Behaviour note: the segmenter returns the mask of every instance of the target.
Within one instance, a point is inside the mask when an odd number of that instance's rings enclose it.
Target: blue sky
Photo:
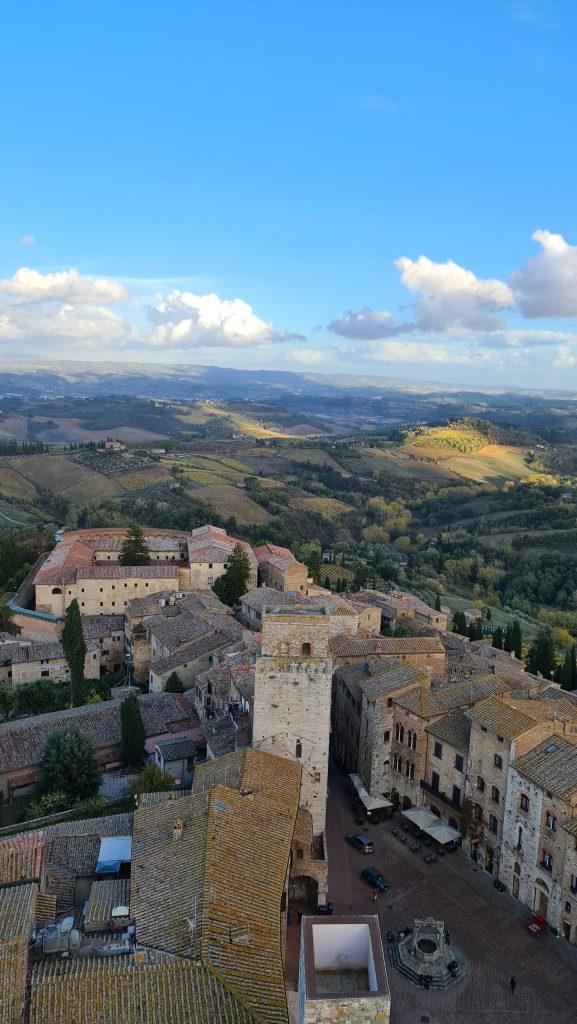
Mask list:
[[[98,0],[0,0],[1,65],[0,359],[113,358],[345,372],[522,386],[577,387],[577,64],[577,5],[563,0],[503,0],[499,2],[285,0],[213,2]]]

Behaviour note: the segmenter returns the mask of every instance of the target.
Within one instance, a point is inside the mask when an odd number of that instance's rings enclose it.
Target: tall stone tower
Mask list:
[[[266,609],[262,619],[261,653],[256,662],[253,722],[253,746],[298,762],[302,765],[301,804],[312,813],[314,835],[321,833],[325,826],[330,728],[332,665],[329,650],[330,615],[322,608],[305,608],[286,606]]]

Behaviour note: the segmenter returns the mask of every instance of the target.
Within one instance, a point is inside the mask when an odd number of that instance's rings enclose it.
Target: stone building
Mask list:
[[[329,652],[330,617],[323,608],[290,608],[278,607],[269,609],[263,614],[261,650],[255,666],[253,745],[277,755],[297,761],[302,767],[301,804],[312,813],[314,835],[323,831],[325,824],[330,728],[332,663]]]
[[[304,917],[302,923],[296,1020],[298,1024],[382,1024],[389,1024],[391,1001],[378,915],[352,915],[330,917]]]
[[[438,719],[426,728],[426,748],[424,777],[421,781],[422,801],[424,805],[446,817],[449,825],[457,829],[461,828],[461,811],[463,801],[466,795],[468,762],[471,722],[467,715],[460,707]]]
[[[86,679],[95,678],[105,673],[117,672],[124,664],[125,644],[124,621],[123,615],[97,616],[83,616],[82,621],[82,628],[87,650],[85,661],[85,675]]]
[[[280,592],[306,594],[309,572],[307,566],[297,561],[290,549],[273,544],[268,543],[254,549],[254,554],[258,563],[258,583]]]
[[[7,642],[0,643],[0,681],[16,687],[41,679],[50,679],[56,681],[67,681],[69,677],[69,667],[61,644],[58,640],[36,641],[29,641],[12,638]]]
[[[429,677],[424,670],[409,665],[399,666],[396,662],[376,660],[338,668],[333,675],[333,710],[332,717],[334,750],[337,757],[348,773],[358,773],[371,796],[381,796],[391,790],[391,746],[393,730],[394,700],[416,687],[430,685]]]
[[[400,696],[394,703],[394,729],[392,739],[392,786],[398,791],[404,808],[421,803],[426,780],[426,758],[428,742],[427,728],[440,718],[460,708],[466,708],[489,696],[508,692],[507,687],[491,676],[480,676],[461,683],[456,683],[433,690],[421,687]],[[444,808],[434,807],[441,815]]]
[[[473,826],[469,846],[472,857],[491,873],[498,874],[500,854],[505,832],[509,825],[504,822],[510,766],[515,760],[540,743],[552,729],[551,720],[533,702],[524,702],[527,712],[510,705],[508,698],[489,697],[466,711],[471,723],[469,751],[469,781],[467,793],[472,802]]]
[[[401,619],[411,620],[417,626],[434,629],[439,631],[447,629],[448,621],[448,614],[430,607],[420,599],[409,592],[396,589],[386,593],[366,589],[359,592],[357,600],[376,606],[381,610],[382,627],[394,628]]]
[[[517,899],[542,916],[565,937],[576,941],[577,878],[571,869],[575,867],[575,819],[577,815],[577,746],[556,734],[551,734],[543,742],[515,760],[510,770],[505,812],[505,830],[498,876]]]
[[[331,655],[336,666],[349,665],[377,659],[395,660],[400,665],[404,664],[426,670],[433,680],[442,680],[445,675],[446,656],[444,647],[436,637],[408,637],[354,636],[337,635],[332,638],[330,645]]]

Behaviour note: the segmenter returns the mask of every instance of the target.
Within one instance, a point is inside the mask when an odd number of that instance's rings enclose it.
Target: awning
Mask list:
[[[440,845],[444,845],[452,841],[458,841],[461,837],[460,832],[451,826],[447,824],[431,811],[423,805],[418,806],[404,811],[402,811],[403,815],[429,836],[437,841]]]
[[[96,874],[109,873],[117,873],[123,863],[129,863],[131,859],[132,836],[118,836],[101,838],[98,860],[96,868]]]
[[[350,778],[360,799],[368,812],[393,806],[391,802],[384,797],[376,796],[371,796],[365,787],[359,775],[355,773],[351,773]]]

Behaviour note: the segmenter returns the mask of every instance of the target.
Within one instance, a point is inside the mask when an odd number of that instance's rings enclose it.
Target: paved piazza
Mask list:
[[[429,866],[390,833],[405,820],[400,816],[365,829],[375,843],[375,856],[363,856],[343,841],[345,833],[359,830],[355,824],[345,780],[332,765],[327,820],[327,837],[329,856],[329,897],[336,913],[379,913],[385,947],[387,930],[398,931],[418,917],[432,916],[444,920],[451,934],[451,943],[458,947],[466,960],[468,972],[464,980],[444,991],[426,992],[414,987],[388,965],[393,1011],[390,1024],[421,1024],[422,1015],[433,1024],[528,1024],[577,1024],[577,949],[549,932],[533,939],[523,927],[531,914],[513,898],[494,889],[491,878],[460,851],[448,855]],[[373,905],[369,887],[360,878],[361,869],[374,864],[391,882],[391,888]],[[518,985],[514,995],[509,991],[510,976],[515,975]]]

